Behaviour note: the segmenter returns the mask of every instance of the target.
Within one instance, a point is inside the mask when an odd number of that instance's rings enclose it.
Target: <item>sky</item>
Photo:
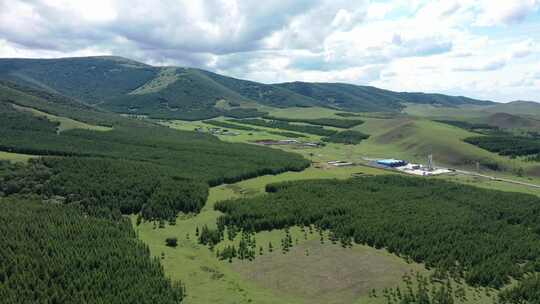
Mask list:
[[[0,57],[48,58],[103,55],[122,56],[150,64],[198,67],[230,76],[268,83],[293,81],[342,82],[380,87],[397,91],[420,91],[460,95],[503,102],[518,100],[540,101],[540,0],[452,0],[434,1],[412,0],[378,1],[348,0],[266,0],[262,1],[250,0],[94,0],[90,1],[56,0],[0,0]]]

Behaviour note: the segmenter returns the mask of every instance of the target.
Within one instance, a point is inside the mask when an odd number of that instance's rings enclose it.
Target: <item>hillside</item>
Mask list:
[[[486,123],[493,126],[496,126],[502,129],[517,129],[540,130],[540,120],[528,117],[524,115],[515,115],[507,113],[498,112],[488,116],[486,119]]]
[[[79,100],[89,104],[96,104],[108,99],[129,93],[132,89],[142,85],[157,76],[158,69],[147,65],[119,57],[82,57],[78,58],[46,59],[0,59],[0,78],[6,80],[52,92],[59,93]]]
[[[428,104],[453,107],[466,104],[475,105],[489,105],[493,104],[492,102],[473,99],[461,96],[451,96],[440,94],[397,92],[390,91],[368,86],[361,86],[343,83],[321,83],[289,82],[276,85],[320,101],[326,106],[353,111],[378,112],[393,112],[401,110],[405,103]]]
[[[403,108],[405,103],[439,105],[450,107],[462,105],[473,105],[488,106],[494,103],[458,96],[450,96],[438,94],[395,92],[372,87],[340,83],[316,83],[298,82],[274,84],[265,84],[229,77],[198,69],[177,67],[156,67],[119,57],[102,56],[98,57],[64,58],[60,59],[0,59],[0,80],[8,81],[68,97],[115,112],[150,116],[155,118],[195,120],[216,117],[222,115],[240,118],[260,116],[264,113],[255,110],[261,105],[280,108],[316,106],[356,112],[398,112]],[[226,102],[227,107],[218,106],[221,101]]]
[[[502,112],[517,115],[523,115],[540,116],[540,103],[531,101],[515,101],[507,103],[495,104],[491,106],[486,108],[486,111],[493,113]]]

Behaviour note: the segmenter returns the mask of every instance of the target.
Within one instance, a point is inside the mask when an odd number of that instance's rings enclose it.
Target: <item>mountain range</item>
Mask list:
[[[52,59],[0,59],[0,80],[68,97],[84,103],[115,112],[149,116],[153,118],[171,118],[191,120],[205,119],[222,115],[234,117],[250,117],[263,115],[261,106],[285,108],[290,107],[311,107],[316,106],[355,112],[400,112],[406,104],[425,104],[449,107],[468,105],[491,106],[494,102],[459,96],[451,96],[440,94],[396,92],[369,86],[364,86],[342,83],[327,83],[295,82],[268,84],[233,78],[200,69],[181,67],[157,67],[120,57],[106,56]]]

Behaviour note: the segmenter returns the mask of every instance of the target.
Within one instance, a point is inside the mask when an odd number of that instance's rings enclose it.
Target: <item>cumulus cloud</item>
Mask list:
[[[528,39],[526,40],[521,42],[513,45],[512,48],[510,56],[513,58],[523,58],[528,56],[537,50],[536,43],[532,39]]]
[[[458,71],[463,71],[467,72],[476,71],[492,71],[497,70],[503,68],[506,64],[506,60],[503,58],[499,58],[501,59],[496,59],[487,61],[483,63],[467,66],[458,67],[453,70]]]
[[[489,0],[481,1],[481,12],[478,17],[476,24],[481,26],[504,25],[519,23],[525,20],[526,17],[537,12],[540,6],[540,0],[517,0],[499,1],[495,2]]]
[[[530,34],[540,32],[540,20],[533,17],[540,9],[540,0],[508,0],[495,2],[487,0],[396,0],[392,1],[304,0],[291,1],[211,0],[164,0],[151,2],[140,0],[104,0],[82,1],[58,0],[0,0],[0,57],[50,57],[104,55],[119,55],[156,65],[177,65],[198,67],[237,77],[266,82],[303,80],[308,81],[339,81],[383,86],[395,90],[422,90],[464,94],[468,92],[474,96],[497,99],[499,93],[493,87],[502,88],[514,79],[531,79],[530,64],[540,61],[537,42],[540,38]],[[524,82],[522,95],[532,95],[528,99],[540,98],[540,93],[531,86],[539,80]],[[478,76],[490,72],[490,78]],[[525,25],[519,32],[513,30]]]

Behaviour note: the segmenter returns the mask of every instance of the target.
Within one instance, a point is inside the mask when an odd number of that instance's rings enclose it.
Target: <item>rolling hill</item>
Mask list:
[[[156,67],[119,57],[102,56],[98,57],[63,58],[59,59],[0,59],[0,80],[7,81],[45,91],[52,94],[61,94],[73,99],[119,113],[128,113],[168,119],[188,119],[195,120],[215,117],[222,115],[236,117],[250,117],[263,115],[256,108],[262,105],[280,108],[316,106],[349,111],[382,112],[399,112],[404,108],[404,104],[426,104],[450,107],[465,105],[491,106],[492,102],[472,99],[466,97],[437,94],[396,92],[368,86],[363,86],[341,83],[316,83],[298,82],[274,84],[266,84],[224,76],[200,69],[177,67]],[[221,100],[227,102],[228,108],[216,106]]]
[[[540,103],[531,101],[514,101],[512,102],[495,104],[486,108],[485,110],[492,113],[496,113],[501,112],[516,115],[540,116]]]

